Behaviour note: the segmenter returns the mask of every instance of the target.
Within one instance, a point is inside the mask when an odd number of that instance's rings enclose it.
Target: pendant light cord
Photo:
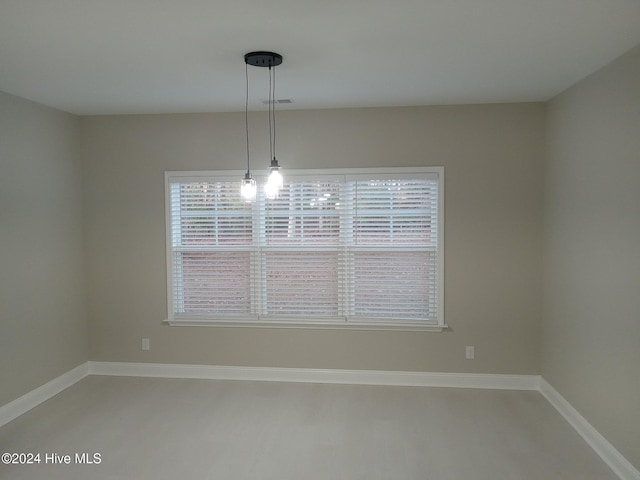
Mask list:
[[[248,76],[248,65],[245,61],[245,83],[246,87],[245,98],[245,124],[246,140],[247,162],[247,173],[250,174],[250,162],[249,139],[249,135],[248,112],[249,83]]]
[[[273,143],[272,117],[272,100],[273,102],[272,93],[272,67],[270,63],[268,68],[269,72],[269,82],[268,105],[268,114],[269,132],[270,160],[274,157]]]
[[[273,155],[272,159],[276,157],[276,122],[275,105],[276,101],[275,97],[276,89],[276,72],[274,67],[273,69],[273,90],[272,95],[273,105],[272,109],[273,125]]]

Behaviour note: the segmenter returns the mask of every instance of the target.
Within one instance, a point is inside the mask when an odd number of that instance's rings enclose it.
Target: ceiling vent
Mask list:
[[[289,99],[276,99],[272,102],[279,104],[290,104],[294,103],[293,100]],[[262,103],[265,104],[269,104],[269,100],[262,100]]]

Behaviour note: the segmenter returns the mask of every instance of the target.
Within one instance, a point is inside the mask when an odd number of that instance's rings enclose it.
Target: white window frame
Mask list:
[[[184,182],[193,181],[204,181],[228,177],[241,179],[245,172],[240,170],[198,171],[165,171],[165,204],[167,291],[167,306],[168,318],[164,321],[172,326],[214,326],[292,328],[320,328],[343,329],[430,331],[440,332],[447,327],[444,317],[444,195],[444,166],[429,166],[429,167],[361,168],[286,170],[285,175],[290,177],[319,176],[337,176],[350,177],[363,175],[368,176],[380,175],[382,179],[391,175],[435,175],[438,180],[437,233],[437,293],[436,297],[437,307],[437,323],[426,324],[422,321],[397,321],[383,319],[349,320],[345,317],[329,318],[315,318],[311,317],[267,319],[258,315],[248,317],[228,318],[201,316],[179,315],[173,314],[173,263],[171,217],[171,182],[177,180]],[[262,221],[254,207],[254,229]],[[254,174],[259,187],[264,183],[265,177]]]

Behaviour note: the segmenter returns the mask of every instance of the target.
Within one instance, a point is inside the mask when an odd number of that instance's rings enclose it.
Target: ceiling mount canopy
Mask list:
[[[281,64],[283,60],[282,55],[273,52],[263,51],[248,52],[244,57],[247,64],[252,66],[261,67],[273,67],[277,66]]]

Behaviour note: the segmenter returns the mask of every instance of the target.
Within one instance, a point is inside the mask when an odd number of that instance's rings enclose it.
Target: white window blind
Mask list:
[[[253,213],[250,205],[240,200],[237,185],[228,180],[173,182],[170,186],[171,274],[173,314],[245,317],[252,315],[251,303],[252,293]]]
[[[443,327],[442,167],[415,169],[344,170],[287,172],[283,189],[276,199],[269,200],[260,192],[254,203],[245,202],[239,195],[239,172],[167,172],[167,236],[169,321],[179,324],[208,322],[231,323],[296,324],[399,327]]]
[[[437,324],[438,310],[438,179],[392,177],[385,179],[365,177],[357,179],[349,179],[346,183],[348,197],[352,205],[353,217],[348,238],[350,275],[349,290],[349,315],[369,319],[424,321]]]
[[[341,302],[343,258],[341,247],[341,215],[340,205],[343,193],[343,181],[314,178],[295,177],[287,179],[277,199],[259,202],[259,213],[264,222],[258,236],[265,276],[262,315],[269,316],[338,318],[342,315]]]

